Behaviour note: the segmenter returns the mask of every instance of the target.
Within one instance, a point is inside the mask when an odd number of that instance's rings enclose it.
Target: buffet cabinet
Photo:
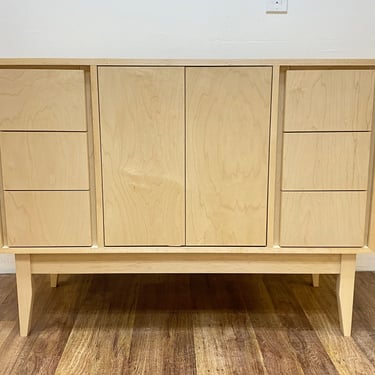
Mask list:
[[[374,116],[375,60],[299,60],[277,61],[233,60],[229,61],[131,60],[10,60],[2,59],[0,63],[0,172],[1,253],[15,253],[20,326],[23,337],[29,333],[33,300],[32,274],[50,274],[52,287],[57,285],[57,274],[92,273],[310,273],[317,287],[320,274],[338,274],[337,289],[339,317],[343,334],[350,335],[353,300],[356,254],[375,250],[374,149]]]

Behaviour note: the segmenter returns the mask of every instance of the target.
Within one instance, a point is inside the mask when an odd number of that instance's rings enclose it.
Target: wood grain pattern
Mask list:
[[[267,223],[267,247],[272,247],[276,244],[278,244],[278,224],[279,216],[278,212],[280,193],[280,177],[279,179],[281,154],[282,126],[281,122],[282,118],[279,114],[281,108],[280,103],[283,102],[283,76],[280,70],[280,66],[274,66],[272,70],[272,81],[271,104],[270,136],[269,153],[268,189],[268,200]]]
[[[373,252],[367,247],[308,247],[285,247],[275,246],[270,248],[266,247],[248,246],[244,247],[238,246],[129,246],[97,247],[93,246],[88,248],[78,247],[73,246],[67,247],[61,247],[57,246],[53,248],[53,254],[74,254],[78,252],[82,254],[91,254],[95,255],[104,254],[266,254],[270,255],[273,254],[277,255],[282,254],[286,255],[299,254],[367,254]],[[1,248],[1,253],[8,254],[26,253],[31,254],[39,254],[43,255],[52,253],[49,248],[36,246],[34,247]]]
[[[91,246],[90,213],[90,209],[89,192],[84,191],[66,192],[58,191],[60,192],[11,192],[7,191],[5,194],[5,207],[7,223],[8,242],[10,246]]]
[[[15,276],[0,274],[0,316],[0,374],[22,375],[26,373],[75,375],[86,374],[140,374],[142,369],[162,369],[166,373],[192,374],[219,373],[224,365],[226,374],[244,374],[243,369],[257,369],[253,373],[276,375],[297,373],[312,374],[371,374],[375,372],[374,349],[375,298],[371,292],[375,284],[375,273],[363,272],[357,274],[353,328],[353,338],[343,338],[339,332],[335,291],[335,276],[322,276],[322,288],[311,288],[309,276],[243,275],[129,275],[61,276],[60,287],[51,290],[47,276],[35,276],[36,305],[33,312],[35,325],[28,339],[18,337]],[[170,340],[170,345],[159,345]]]
[[[79,70],[33,69],[1,69],[0,74],[0,130],[48,130],[81,131],[86,130],[86,115],[84,81],[84,72]]]
[[[20,328],[20,336],[24,337],[28,335],[31,323],[31,319],[33,306],[33,281],[31,272],[31,268],[30,255],[26,254],[19,254],[15,256],[16,270],[17,288],[19,324]]]
[[[105,243],[110,246],[123,245],[184,245],[184,72],[182,68],[99,68],[99,85],[102,143]]]
[[[278,256],[261,254],[133,254],[42,254],[31,255],[32,263],[32,273],[40,274],[63,273],[67,270],[71,273],[77,274],[82,273],[309,273],[338,274],[340,270],[340,255],[330,254],[306,254],[296,255],[278,254]]]
[[[187,160],[187,194],[186,201],[187,233],[187,245],[266,245],[267,191],[271,85],[272,70],[268,68],[234,68],[230,67],[210,68],[187,68],[186,72]]]
[[[290,291],[294,296],[304,311],[306,316],[335,367],[338,373],[347,375],[358,374],[370,374],[374,373],[374,366],[356,343],[354,339],[345,337],[340,332],[338,326],[338,319],[336,305],[336,295],[327,288],[311,288],[310,286],[299,283],[295,277],[290,277]],[[331,278],[328,282],[334,290],[335,278]],[[375,343],[372,337],[372,346]],[[358,273],[358,277],[361,277],[361,273]],[[375,277],[374,272],[370,276]],[[359,362],[358,358],[363,358]],[[326,276],[322,277],[323,281]],[[324,308],[324,313],[321,309]],[[355,328],[360,329],[360,327]]]
[[[94,175],[94,189],[91,187],[91,194],[95,194],[95,202],[92,201],[92,206],[94,202],[96,218],[96,238],[93,236],[93,245],[99,247],[104,247],[104,225],[103,202],[102,170],[101,147],[100,124],[99,102],[98,79],[98,71],[96,66],[90,66],[89,76],[90,74],[90,81],[91,101],[90,99],[91,109],[92,129],[88,128],[89,143],[91,137],[93,154],[92,158],[93,167],[92,172]],[[91,211],[92,215],[94,214],[94,210]]]
[[[347,337],[351,335],[352,321],[353,301],[354,285],[355,279],[356,259],[356,255],[341,255],[341,267],[340,274],[337,281],[337,297],[339,312],[340,326],[343,333]]]
[[[233,283],[217,275],[207,276],[191,277],[192,301],[195,310],[191,313],[193,321],[193,331],[196,366],[198,374],[212,373],[217,374],[234,374],[238,372],[233,369],[241,369],[240,373],[247,374],[267,374],[265,359],[262,354],[260,345],[255,334],[250,315],[242,303],[243,293],[238,290]],[[220,314],[214,313],[221,310]]]
[[[282,192],[280,244],[282,246],[363,246],[364,242],[366,207],[367,192]]]
[[[74,69],[78,66],[88,65],[109,66],[170,66],[251,66],[265,66],[280,65],[286,67],[306,67],[310,66],[315,68],[328,67],[332,68],[337,67],[350,67],[354,66],[367,68],[375,65],[375,59],[357,58],[352,59],[342,58],[335,59],[331,58],[288,59],[254,59],[243,58],[239,59],[149,59],[115,58],[0,58],[0,66],[44,66],[53,66],[70,68]]]
[[[333,131],[370,130],[372,126],[375,74],[374,70],[296,70],[287,72],[285,112],[285,131]]]
[[[368,182],[369,161],[371,138],[371,133],[355,133],[346,132],[342,133],[284,133],[283,159],[282,188],[284,190],[367,190]]]
[[[2,132],[0,135],[0,146],[2,154],[3,186],[5,190],[89,190],[89,184],[88,161],[87,142],[87,137],[86,133],[61,133],[53,132],[49,133],[39,132],[35,133],[23,132]]]

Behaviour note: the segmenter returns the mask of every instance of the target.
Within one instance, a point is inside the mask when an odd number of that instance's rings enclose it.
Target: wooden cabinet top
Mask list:
[[[124,65],[135,66],[139,65],[156,66],[249,66],[316,66],[375,66],[375,59],[348,59],[344,58],[338,59],[140,59],[110,58],[0,58],[0,66],[31,65],[77,66],[84,65]]]

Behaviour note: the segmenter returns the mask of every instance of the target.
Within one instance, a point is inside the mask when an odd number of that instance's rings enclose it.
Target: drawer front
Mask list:
[[[2,162],[3,184],[5,190],[89,190],[89,185],[87,140],[87,133],[49,133],[3,132],[0,136],[0,142]]]
[[[90,205],[89,192],[80,192],[4,192],[5,204],[6,222],[8,241],[8,246],[91,246]]]
[[[375,75],[373,70],[297,70],[287,72],[286,81],[285,116],[284,131],[335,131],[368,130],[372,128],[372,123],[374,100],[374,85]]]
[[[327,246],[340,247],[362,247],[364,244],[365,228],[366,206],[367,192],[282,192],[281,213],[280,246],[323,247]]]
[[[371,132],[360,132],[356,133],[345,132],[341,133],[285,133],[284,138],[282,190],[367,190],[368,184],[369,162],[371,136]]]
[[[85,91],[84,72],[80,70],[13,69],[0,69],[0,130],[49,130],[82,131],[86,130],[86,114]]]

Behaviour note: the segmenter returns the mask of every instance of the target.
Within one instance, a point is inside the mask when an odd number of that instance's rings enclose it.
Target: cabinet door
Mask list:
[[[187,225],[187,245],[247,245],[262,246],[266,244],[266,221],[268,157],[272,68],[233,67],[211,67],[207,68],[193,67],[187,69],[186,75],[187,127],[187,201],[186,209]]]
[[[105,244],[110,246],[133,245],[180,245],[184,244],[184,106],[184,68],[145,67],[99,67],[99,85],[102,146]]]

